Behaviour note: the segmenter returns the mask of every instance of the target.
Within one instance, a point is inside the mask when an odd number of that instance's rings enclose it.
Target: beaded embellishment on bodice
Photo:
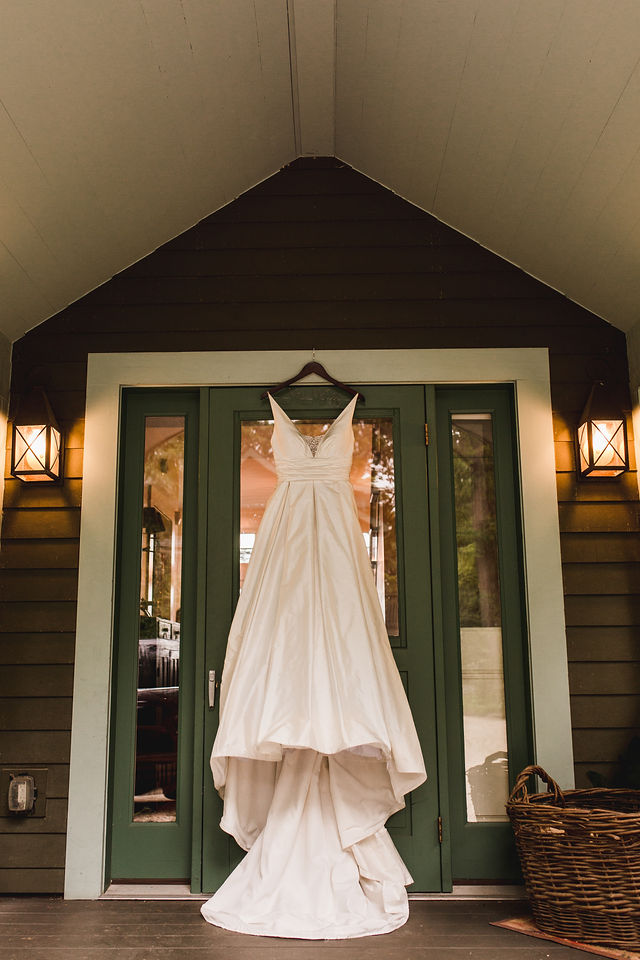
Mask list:
[[[313,457],[315,457],[321,440],[323,435],[315,436],[301,434],[302,437],[307,444],[311,451]]]

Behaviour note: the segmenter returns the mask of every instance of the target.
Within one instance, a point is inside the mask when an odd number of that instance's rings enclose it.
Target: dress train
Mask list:
[[[349,938],[389,932],[404,924],[408,916],[408,902],[405,886],[411,879],[384,826],[350,846],[344,847],[340,834],[340,812],[345,815],[340,795],[345,770],[336,759],[310,750],[285,750],[278,772],[273,796],[264,827],[241,863],[216,893],[202,908],[204,918],[226,929],[258,935],[313,939]],[[348,831],[354,827],[348,821],[341,826]],[[360,765],[377,762],[364,758]]]

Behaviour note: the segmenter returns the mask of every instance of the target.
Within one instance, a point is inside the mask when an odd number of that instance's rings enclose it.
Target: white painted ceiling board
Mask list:
[[[393,76],[397,63],[399,36],[402,24],[398,16],[399,6],[397,2],[384,3],[384,0],[369,3],[369,13],[364,30],[365,54],[362,64],[364,81],[361,86],[360,101],[356,106],[357,112],[347,118],[347,127],[353,124],[352,139],[352,156],[371,170],[374,178],[383,181],[385,177],[384,170],[390,144],[389,127],[392,106]],[[337,76],[337,108],[340,109],[343,79]],[[345,152],[339,139],[338,153],[344,157]],[[409,97],[413,91],[413,86],[407,93]],[[346,82],[353,82],[350,77]]]
[[[363,68],[367,47],[367,9],[365,5],[354,0],[338,0],[336,8],[336,60],[335,64],[336,110],[336,151],[340,143],[340,152],[345,155],[354,151],[359,131],[358,117],[360,112],[364,79]]]
[[[572,110],[586,82],[595,48],[609,14],[608,8],[598,0],[591,3],[583,0],[582,18],[572,20],[565,16],[561,20],[535,87],[528,115],[523,120],[492,208],[492,223],[496,232],[515,249],[522,232],[522,222],[529,209],[544,169],[557,146]]]
[[[548,240],[548,229],[563,217],[567,204],[579,178],[587,166],[637,62],[640,51],[640,17],[634,15],[632,23],[620,20],[614,24],[610,19],[594,48],[588,68],[582,76],[577,90],[552,149],[538,177],[535,190],[520,219],[519,234],[523,241],[542,247]],[[593,207],[594,199],[586,197],[588,206]],[[616,164],[616,156],[609,156],[609,163]],[[596,184],[597,194],[604,185]]]
[[[289,0],[289,7],[293,85],[293,107],[295,114],[297,133],[296,152],[303,156],[333,156],[335,152],[335,92],[336,0]]]
[[[467,101],[464,124],[456,120],[456,109],[452,123],[452,130],[443,164],[442,174],[433,202],[433,209],[453,221],[463,217],[468,231],[485,230],[496,193],[503,179],[514,145],[530,111],[540,70],[546,58],[558,23],[561,7],[553,0],[546,4],[519,4],[511,20],[507,19],[508,30],[502,35],[502,47],[496,48],[494,34],[490,34],[490,48],[494,53],[493,68],[486,72],[486,55],[478,59],[483,68],[481,74],[471,71],[461,81],[459,103]],[[473,65],[474,39],[472,34],[468,61]],[[539,6],[554,8],[542,11],[539,17]]]
[[[425,11],[420,0],[411,0],[404,8],[398,45],[394,53],[394,74],[388,130],[380,135],[381,141],[389,144],[390,154],[382,174],[385,178],[407,166],[407,176],[419,175],[421,204],[431,210],[444,159],[460,83],[468,54],[469,39],[473,25],[476,5],[475,0],[457,0],[449,4],[433,4]]]
[[[605,272],[602,260],[639,219],[640,193],[634,188],[636,159],[640,142],[640,90],[634,78],[640,52],[640,5],[623,0],[606,4],[592,0],[542,0],[533,4],[517,4],[509,0],[475,0],[469,3],[408,2],[388,4],[338,0],[337,153],[363,172],[563,293],[622,327],[634,322],[640,297],[640,266],[636,251],[629,256],[637,271],[629,270],[624,253]],[[393,11],[401,25],[399,38],[389,24]],[[618,271],[625,280],[624,294],[612,280]],[[607,295],[595,297],[596,288]]]
[[[145,0],[134,5],[125,0],[101,6],[69,1],[63,7],[37,2],[14,9],[0,40],[0,94],[6,112],[0,114],[0,133],[9,132],[0,165],[4,213],[0,218],[0,240],[24,269],[13,272],[11,307],[2,310],[1,327],[14,338],[276,171],[294,155],[286,0],[227,0],[213,4],[204,0]],[[44,304],[36,291],[44,290]]]
[[[600,315],[611,314],[617,317],[619,326],[628,331],[639,322],[640,313],[638,297],[638,265],[640,261],[640,217],[636,217],[634,225],[629,230],[624,232],[618,243],[604,244],[600,252],[595,251],[591,260],[593,267],[593,279],[589,292],[589,300],[590,308]]]
[[[630,117],[620,144],[604,144],[616,108],[615,103],[637,61],[640,26],[636,11],[625,19],[626,37],[622,42],[622,24],[610,16],[603,21],[601,8],[589,22],[582,9],[578,19],[568,23],[566,16],[560,24],[565,37],[555,36],[535,90],[535,103],[547,105],[537,124],[527,122],[512,153],[508,170],[509,194],[498,191],[491,208],[482,204],[474,209],[475,222],[469,217],[466,226],[471,235],[481,237],[485,244],[581,303],[596,309],[589,292],[593,279],[593,269],[600,270],[602,264],[585,261],[584,254],[595,221],[608,202],[608,190],[627,160],[626,155],[634,152],[640,99],[634,94],[636,122]],[[562,69],[570,61],[574,71],[574,94],[543,165],[537,172],[529,168],[525,158],[535,156],[537,145],[550,141],[553,128],[553,105],[563,102],[556,79]],[[587,66],[580,71],[581,57],[569,58],[563,38],[579,32],[581,26],[594,28],[584,46],[592,51]],[[528,182],[535,185],[529,192],[529,202],[517,215],[518,198],[526,195]],[[600,249],[607,244],[607,238],[599,233],[596,243]],[[612,37],[618,37],[618,56]],[[447,210],[446,218],[455,221]]]
[[[353,0],[338,0],[337,51],[337,149],[340,157],[383,184],[411,183],[415,191],[409,199],[427,209],[431,204],[445,146],[460,73],[464,65],[468,36],[473,20],[475,0],[453,0],[446,4],[374,0],[366,4]],[[441,41],[447,35],[448,43]]]
[[[99,5],[80,0],[4,5],[0,48],[0,329],[14,338],[205,217],[299,155],[335,155],[613,323],[627,329],[638,319],[640,284],[640,4],[635,0],[536,0],[535,4],[508,0],[146,0],[115,0]]]
[[[11,327],[7,324],[9,332],[4,334],[12,339],[10,334],[12,330],[21,330],[25,328],[31,315],[49,316],[52,312],[52,302],[45,298],[21,265],[0,241],[0,301],[3,311],[12,321]]]

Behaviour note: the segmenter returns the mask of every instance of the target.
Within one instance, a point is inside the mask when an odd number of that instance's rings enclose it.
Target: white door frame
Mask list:
[[[309,351],[277,351],[89,354],[88,363],[83,485],[65,883],[65,898],[90,899],[100,896],[104,888],[107,818],[108,776],[119,428],[121,393],[124,387],[230,386],[266,385],[283,381],[310,359]],[[355,384],[425,384],[514,383],[515,391],[519,461],[521,478],[526,596],[530,647],[530,670],[535,755],[563,786],[573,786],[573,760],[551,403],[548,352],[546,348],[507,349],[321,350],[315,355],[338,379]]]

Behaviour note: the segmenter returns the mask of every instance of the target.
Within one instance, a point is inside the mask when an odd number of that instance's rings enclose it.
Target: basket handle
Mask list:
[[[542,767],[535,765],[530,765],[523,769],[517,778],[509,797],[509,802],[520,800],[524,802],[528,802],[528,793],[526,783],[530,776],[536,775],[547,784],[547,793],[553,793],[555,802],[564,807],[566,802],[562,791],[558,785]]]

